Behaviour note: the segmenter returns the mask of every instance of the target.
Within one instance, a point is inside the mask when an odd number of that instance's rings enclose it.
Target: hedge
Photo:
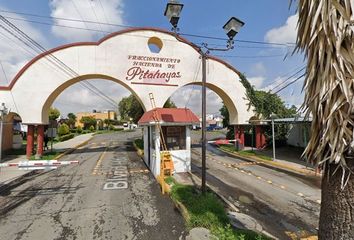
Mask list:
[[[64,141],[74,138],[75,135],[72,133],[70,133],[59,137],[59,141],[62,141],[60,142]]]

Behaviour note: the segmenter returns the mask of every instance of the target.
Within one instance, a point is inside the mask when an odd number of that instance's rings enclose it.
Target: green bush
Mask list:
[[[90,130],[82,130],[82,134],[85,134],[90,133]]]
[[[73,128],[74,129],[70,129],[70,133],[76,133],[77,131],[77,129]]]
[[[109,124],[108,129],[110,130],[114,130],[115,129],[113,125],[111,124]]]
[[[80,134],[83,132],[82,127],[80,126],[78,126],[76,130],[77,133]]]
[[[123,131],[125,129],[123,128],[115,128],[112,130],[117,131]]]
[[[134,142],[137,148],[138,148],[142,150],[144,149],[144,141],[141,139],[137,139],[135,140],[134,141]]]
[[[70,131],[69,126],[66,124],[64,123],[60,125],[58,129],[58,135],[60,136],[67,135]]]
[[[91,132],[94,132],[95,131],[95,127],[91,125],[89,128],[90,133]]]
[[[74,137],[75,136],[74,133],[70,133],[59,137],[59,141],[62,141],[60,142],[68,140]]]

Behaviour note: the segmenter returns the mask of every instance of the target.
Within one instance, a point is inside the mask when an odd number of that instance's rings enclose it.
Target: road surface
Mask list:
[[[238,207],[242,213],[245,213],[258,221],[266,231],[280,239],[288,239],[292,236],[308,236],[316,234],[320,207],[320,189],[317,182],[300,177],[241,160],[220,151],[215,147],[209,144],[207,148],[207,183],[215,187],[221,191],[223,195]],[[192,171],[201,177],[201,150],[199,145],[192,148]]]
[[[185,236],[184,220],[176,210],[168,197],[161,195],[159,186],[135,152],[129,142],[140,136],[141,131],[136,132],[107,134],[97,135],[86,145],[60,160],[80,160],[79,165],[71,165],[47,172],[39,171],[33,176],[23,180],[22,184],[15,184],[6,192],[0,192],[0,239],[4,240],[23,239],[35,240],[40,239],[135,239],[178,239]]]

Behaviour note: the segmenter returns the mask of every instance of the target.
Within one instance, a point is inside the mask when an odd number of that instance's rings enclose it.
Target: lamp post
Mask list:
[[[202,185],[201,187],[204,194],[206,191],[206,146],[207,142],[206,137],[206,81],[207,83],[206,74],[206,61],[211,50],[212,51],[227,51],[234,48],[233,45],[234,43],[233,39],[238,32],[245,23],[235,17],[231,17],[229,20],[223,27],[228,37],[227,44],[226,48],[210,48],[206,43],[202,43],[202,45],[198,46],[202,61]],[[177,26],[183,6],[183,4],[179,4],[177,0],[171,0],[166,6],[164,15],[168,18],[173,27],[172,29],[176,34],[178,30]]]
[[[2,147],[3,131],[3,123],[5,115],[7,115],[8,111],[8,110],[5,105],[5,103],[2,103],[0,107],[0,115],[1,119],[0,124],[0,162],[2,159]]]

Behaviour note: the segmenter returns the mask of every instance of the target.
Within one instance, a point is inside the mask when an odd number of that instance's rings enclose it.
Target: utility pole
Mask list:
[[[234,48],[233,47],[234,42],[233,39],[238,32],[245,23],[235,17],[231,17],[226,23],[223,27],[228,37],[227,46],[226,48],[210,48],[206,43],[202,43],[202,47],[198,47],[202,60],[202,186],[201,186],[203,194],[206,193],[206,137],[206,60],[208,55],[210,51],[227,51]],[[178,22],[180,18],[180,14],[182,10],[184,5],[179,3],[177,0],[171,0],[167,3],[164,14],[168,19],[172,26],[172,31],[178,36]]]
[[[205,193],[206,191],[206,142],[207,144],[206,135],[206,62],[207,54],[202,51],[201,50],[202,66],[202,192]]]
[[[8,110],[5,105],[5,103],[2,103],[0,109],[0,115],[1,119],[0,124],[0,161],[2,161],[2,151],[3,129],[4,120],[5,116],[8,112]]]

